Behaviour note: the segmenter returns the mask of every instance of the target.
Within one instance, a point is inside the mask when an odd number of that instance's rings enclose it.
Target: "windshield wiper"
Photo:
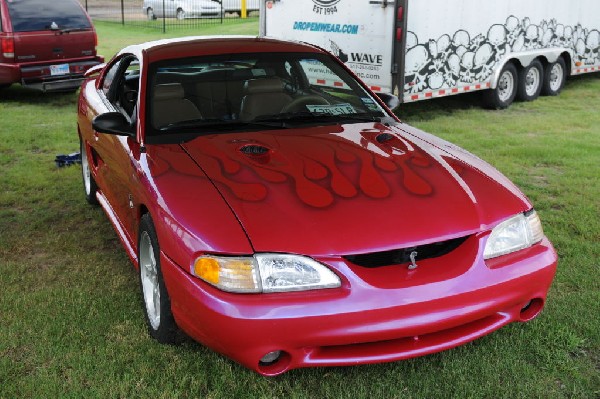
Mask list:
[[[87,31],[91,28],[79,27],[77,28],[65,28],[60,30],[61,35],[62,34],[74,32],[85,31]]]
[[[313,123],[327,122],[332,123],[338,123],[346,121],[379,122],[380,118],[369,113],[341,114],[337,115],[326,113],[296,112],[291,112],[289,113],[283,113],[272,115],[258,117],[252,121],[266,122],[277,121],[288,123],[308,122]]]
[[[212,134],[215,130],[219,131],[228,130],[233,130],[241,128],[253,127],[272,128],[285,128],[284,124],[280,122],[260,121],[247,121],[233,120],[211,119],[193,119],[172,123],[164,127],[160,127],[159,131],[167,133],[177,131],[188,131],[192,130],[201,134]]]

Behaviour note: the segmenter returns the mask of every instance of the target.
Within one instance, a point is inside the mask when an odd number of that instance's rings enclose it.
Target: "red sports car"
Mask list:
[[[389,95],[375,95],[338,60],[320,48],[304,44],[252,37],[197,37],[158,41],[126,47],[104,66],[93,68],[82,88],[78,105],[78,131],[80,140],[86,201],[101,204],[138,272],[149,333],[160,342],[173,342],[181,329],[197,341],[264,375],[275,375],[298,367],[351,365],[392,361],[428,354],[461,345],[515,321],[529,321],[541,311],[556,269],[557,257],[530,202],[508,179],[477,157],[445,141],[404,124],[388,109],[398,100]]]

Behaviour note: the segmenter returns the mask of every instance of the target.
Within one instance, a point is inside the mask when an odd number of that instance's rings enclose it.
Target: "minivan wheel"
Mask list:
[[[148,8],[147,11],[147,19],[151,21],[156,19],[156,15],[154,13],[152,8]]]

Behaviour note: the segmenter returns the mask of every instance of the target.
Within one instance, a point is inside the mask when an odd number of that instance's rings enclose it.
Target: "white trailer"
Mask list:
[[[483,97],[486,105],[493,108],[507,108],[516,97],[527,102],[541,95],[556,95],[562,90],[566,76],[600,71],[600,0],[500,0],[492,2],[477,0],[268,0],[261,3],[261,35],[302,41],[317,45],[334,53],[358,76],[375,91],[393,93],[404,103],[485,89]],[[315,72],[314,83],[326,81],[326,77]]]

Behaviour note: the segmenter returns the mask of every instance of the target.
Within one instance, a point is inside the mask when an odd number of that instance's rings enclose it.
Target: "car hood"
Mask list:
[[[356,254],[408,247],[464,236],[486,229],[513,214],[527,210],[531,205],[514,185],[489,165],[467,152],[449,143],[403,124],[389,126],[378,123],[353,124],[202,136],[181,145],[214,183],[246,232],[255,251],[284,252],[324,256]]]

